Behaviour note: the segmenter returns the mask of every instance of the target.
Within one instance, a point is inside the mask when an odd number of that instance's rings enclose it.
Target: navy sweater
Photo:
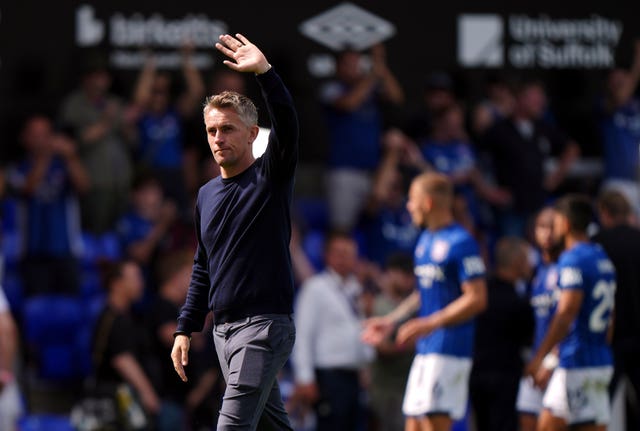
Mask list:
[[[216,323],[230,322],[258,314],[292,314],[293,290],[293,275],[289,251],[291,229],[290,208],[298,149],[298,125],[296,112],[290,94],[274,70],[257,76],[270,116],[272,127],[266,152],[243,172],[233,177],[224,179],[220,176],[206,183],[199,191],[195,212],[195,224],[198,243],[187,298],[178,318],[178,330],[187,334],[202,330],[206,314],[212,309]]]

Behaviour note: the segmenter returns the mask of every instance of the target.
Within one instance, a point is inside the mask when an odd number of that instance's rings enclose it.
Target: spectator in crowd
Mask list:
[[[563,251],[558,260],[558,287],[560,291],[557,307],[546,334],[526,369],[526,375],[536,377],[545,356],[558,345],[559,365],[551,377],[543,399],[544,408],[539,418],[538,429],[547,430],[566,429],[570,427],[579,431],[592,430],[604,430],[609,422],[611,413],[607,388],[613,371],[611,350],[608,341],[615,294],[615,268],[601,246],[588,242],[587,229],[593,219],[593,207],[588,197],[579,195],[566,195],[556,202],[554,209],[553,236],[555,244],[561,244]]]
[[[400,346],[395,343],[395,334],[392,334],[376,347],[377,357],[371,365],[370,402],[373,424],[372,429],[376,431],[395,431],[404,429],[404,416],[402,412],[402,401],[408,375],[414,355],[414,348],[410,345]],[[394,253],[387,258],[385,271],[379,281],[380,287],[380,293],[375,297],[372,317],[383,316],[392,311],[414,291],[416,282],[413,270],[413,260],[410,254]]]
[[[636,395],[636,402],[630,406],[627,429],[637,429],[640,425],[640,406],[637,401],[637,397],[640,393],[640,326],[640,268],[638,264],[638,256],[640,256],[640,231],[636,226],[632,226],[629,221],[633,216],[633,210],[623,194],[614,190],[607,190],[599,196],[597,204],[602,230],[593,237],[594,242],[601,244],[616,269],[617,280],[615,295],[615,317],[612,344],[614,359],[614,375],[612,379],[611,393],[615,393],[616,388],[622,376],[626,376]]]
[[[558,276],[556,264],[560,250],[554,242],[552,234],[554,213],[552,207],[545,207],[536,215],[533,231],[534,242],[540,255],[540,259],[536,266],[530,289],[530,304],[534,312],[534,334],[532,347],[533,351],[537,350],[546,333],[554,312],[559,292],[557,288]],[[546,358],[536,376],[539,386],[534,385],[534,379],[524,376],[520,381],[516,406],[519,415],[520,431],[535,431],[537,427],[537,420],[543,408],[542,403],[544,391],[553,371],[557,365],[557,352],[554,351]]]
[[[295,322],[297,330],[297,339],[292,355],[295,380],[294,400],[314,409],[317,417],[317,430],[355,430],[361,422],[363,414],[360,404],[360,373],[366,363],[373,358],[373,350],[360,341],[361,324],[363,316],[358,302],[362,287],[355,275],[357,260],[357,244],[350,235],[334,232],[327,236],[325,248],[326,270],[310,278],[302,285],[295,307]]]
[[[77,155],[75,146],[72,140],[54,130],[49,119],[40,115],[35,115],[28,118],[24,124],[20,137],[27,155],[8,172],[8,182],[18,196],[22,209],[19,213],[25,218],[20,222],[22,241],[22,272],[26,294],[45,293],[77,292],[79,283],[77,262],[82,246],[78,196],[88,191],[90,182],[88,174]]]
[[[192,48],[186,45],[183,49],[182,71],[186,87],[174,102],[172,95],[172,75],[157,70],[153,55],[149,55],[140,73],[134,95],[134,104],[140,112],[137,124],[138,128],[138,147],[136,152],[136,160],[139,166],[149,169],[160,182],[165,196],[173,201],[190,218],[185,180],[185,172],[197,172],[197,165],[186,166],[185,162],[194,162],[190,157],[183,157],[185,149],[183,122],[198,113],[204,97],[205,90],[201,75],[192,63],[191,56]]]
[[[425,173],[415,178],[410,188],[408,207],[414,223],[425,229],[418,241],[415,251],[415,271],[418,281],[418,289],[386,316],[368,319],[362,336],[369,344],[378,345],[391,333],[395,325],[419,309],[419,317],[411,319],[399,327],[395,342],[402,344],[416,344],[416,355],[411,368],[403,403],[403,412],[407,417],[406,430],[421,430],[450,431],[454,421],[464,417],[468,396],[468,378],[471,370],[474,330],[474,319],[486,306],[485,266],[479,254],[479,248],[473,237],[454,221],[452,212],[453,198],[453,184],[446,176],[436,173]]]
[[[153,362],[153,369],[158,369],[158,375],[153,380],[154,386],[163,402],[162,412],[158,419],[158,430],[174,431],[192,429],[196,423],[211,423],[211,411],[213,402],[211,395],[219,380],[219,371],[210,360],[213,348],[211,339],[206,336],[209,331],[195,334],[192,339],[192,358],[190,365],[194,378],[185,383],[176,374],[171,363],[166,360],[170,355],[174,339],[173,335],[177,328],[176,317],[179,313],[179,309],[185,300],[189,284],[193,258],[193,251],[183,250],[164,255],[159,262],[158,268],[160,284],[157,296],[148,313],[148,327],[153,347],[153,354],[150,358]],[[210,320],[208,327],[212,330]]]
[[[425,80],[423,96],[420,106],[408,115],[408,118],[402,129],[405,134],[415,142],[419,142],[427,138],[431,135],[433,123],[433,115],[457,103],[457,99],[454,90],[454,85],[453,81],[449,75],[442,71],[436,71],[429,74]]]
[[[473,111],[471,121],[471,129],[475,137],[480,137],[492,127],[497,122],[511,116],[513,112],[515,104],[515,98],[510,84],[504,76],[494,75],[488,79],[486,89],[486,98],[479,103]]]
[[[407,158],[406,149],[408,145],[406,137],[397,130],[389,130],[384,136],[385,154],[374,178],[373,186],[359,223],[359,229],[364,233],[365,249],[365,254],[368,259],[382,268],[388,256],[392,253],[400,251],[412,253],[419,233],[418,228],[412,224],[410,215],[406,207],[407,198],[401,171],[402,165]]]
[[[134,118],[133,112],[121,100],[109,93],[111,77],[105,66],[98,61],[92,61],[87,63],[79,88],[66,97],[62,104],[60,112],[60,121],[64,127],[70,131],[77,143],[78,153],[90,177],[91,183],[90,193],[84,194],[81,202],[82,210],[82,229],[96,233],[101,233],[111,229],[117,219],[126,207],[127,198],[132,177],[132,166],[129,148],[129,143],[134,139],[135,133],[133,126]]]
[[[475,151],[466,133],[464,125],[464,111],[459,104],[455,103],[433,114],[433,125],[430,136],[426,139],[419,142],[421,152],[426,162],[438,172],[445,174],[452,180],[456,194],[454,205],[454,214],[459,221],[469,217],[471,226],[465,226],[470,231],[477,234],[479,229],[487,227],[489,221],[483,214],[479,197],[492,204],[499,206],[504,206],[510,203],[511,197],[507,191],[491,184],[483,175],[478,167]],[[459,209],[467,210],[460,215]]]
[[[346,50],[338,56],[336,68],[336,80],[329,82],[322,88],[320,98],[326,108],[327,124],[329,135],[329,167],[327,179],[327,192],[330,214],[330,223],[333,228],[348,231],[353,228],[371,190],[371,176],[380,161],[380,143],[383,126],[380,101],[386,101],[399,106],[404,100],[404,94],[398,82],[386,64],[386,54],[383,45],[376,45],[371,51],[371,67],[367,71],[363,66],[363,55],[355,50]]]
[[[531,274],[531,267],[529,263],[529,245],[524,239],[513,237],[504,237],[499,240],[495,249],[494,270],[487,282],[488,305],[485,311],[478,316],[476,322],[476,334],[473,357],[473,366],[470,379],[470,398],[475,416],[476,430],[481,431],[509,431],[517,429],[516,401],[520,379],[523,372],[523,350],[529,343],[533,330],[533,315],[526,296],[526,282]]]
[[[126,260],[106,264],[104,283],[107,293],[105,306],[98,317],[92,341],[92,352],[94,375],[97,389],[101,392],[116,393],[118,387],[126,384],[133,389],[147,414],[152,418],[160,412],[161,402],[145,370],[146,362],[144,356],[146,352],[143,332],[135,322],[131,312],[132,305],[142,297],[144,289],[144,283],[139,265],[133,261]],[[143,418],[142,423],[147,422]]]
[[[175,202],[165,199],[159,180],[150,174],[142,173],[136,179],[131,190],[130,209],[116,222],[116,231],[120,240],[122,248],[128,256],[143,266],[145,272],[153,266],[153,262],[162,243],[176,218],[177,212]]]
[[[616,68],[610,71],[608,75],[600,122],[604,154],[604,189],[613,188],[624,193],[637,216],[640,216],[640,155],[639,149],[640,135],[640,99],[635,94],[640,78],[640,40],[636,40],[631,70]]]
[[[16,324],[12,316],[7,299],[1,286],[0,287],[0,429],[8,431],[17,431],[17,421],[21,416],[23,412],[21,397],[15,374],[16,361],[18,357],[19,336]]]
[[[521,82],[516,91],[516,105],[511,116],[497,123],[488,131],[483,140],[483,149],[489,153],[498,185],[504,188],[510,193],[511,203],[508,207],[498,208],[498,224],[502,235],[524,236],[525,228],[532,215],[543,206],[550,193],[554,192],[564,180],[570,167],[579,155],[579,146],[555,127],[541,119],[546,107],[546,94],[541,82],[533,80]],[[557,167],[552,172],[545,172],[545,163],[552,157],[558,157]]]

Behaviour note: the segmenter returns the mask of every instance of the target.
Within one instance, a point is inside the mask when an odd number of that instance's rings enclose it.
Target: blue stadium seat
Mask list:
[[[17,269],[7,266],[3,275],[2,286],[4,292],[10,305],[10,307],[15,317],[18,318],[23,305],[24,289],[21,277]]]
[[[22,248],[21,243],[22,239],[19,230],[3,230],[2,235],[1,245],[2,251],[2,255],[4,256],[6,265],[15,267],[20,259],[21,249]]]
[[[319,271],[324,268],[324,259],[323,252],[325,237],[324,231],[316,230],[311,230],[306,234],[302,240],[302,247],[308,258],[315,269]]]
[[[106,232],[101,235],[99,239],[99,257],[109,260],[114,261],[122,258],[122,254],[121,245],[118,237],[115,232]]]
[[[18,430],[23,431],[75,431],[68,417],[64,416],[51,415],[47,414],[40,414],[38,415],[28,415],[19,420],[18,425]]]
[[[79,330],[72,351],[72,358],[70,358],[70,363],[74,364],[74,369],[70,376],[71,377],[76,375],[85,376],[89,376],[91,373],[93,368],[92,361],[92,352],[91,350],[93,334],[93,326],[87,325]]]
[[[74,297],[59,295],[39,295],[25,300],[22,318],[26,342],[36,364],[38,374],[41,378],[51,380],[59,380],[78,379],[85,376],[85,371],[79,366],[76,351],[80,332],[83,327],[87,326],[86,312],[80,299]]]
[[[25,300],[23,311],[23,320],[27,342],[38,344],[53,343],[70,343],[73,339],[73,334],[83,323],[84,314],[81,302],[78,298],[65,295],[37,295]]]
[[[95,295],[89,298],[82,299],[83,308],[85,315],[85,322],[86,326],[91,326],[95,324],[100,313],[105,305],[106,299],[104,293],[99,295]]]
[[[66,344],[48,344],[39,349],[38,369],[38,373],[41,378],[49,380],[64,380],[76,378],[81,376],[80,370],[77,369],[74,356],[74,347]]]
[[[301,218],[301,223],[302,227],[311,230],[327,231],[329,224],[329,213],[328,206],[325,200],[321,198],[297,198],[294,204],[294,214]]]
[[[13,198],[8,198],[4,197],[0,202],[0,213],[2,214],[1,221],[1,227],[4,232],[9,231],[13,231],[17,230],[18,226],[18,201]]]
[[[80,271],[80,295],[84,298],[90,298],[94,296],[99,295],[103,293],[102,285],[102,281],[100,277],[99,271],[96,265],[91,266],[87,265],[83,265]]]
[[[83,251],[81,259],[81,263],[83,267],[95,267],[96,264],[100,255],[100,243],[97,237],[92,234],[87,232],[83,232],[82,235]]]
[[[103,295],[98,295],[84,300],[83,299],[85,317],[84,324],[77,334],[75,341],[73,352],[74,356],[73,361],[76,365],[78,373],[84,376],[89,376],[92,370],[92,357],[91,348],[93,335],[97,319],[105,304],[105,299]]]

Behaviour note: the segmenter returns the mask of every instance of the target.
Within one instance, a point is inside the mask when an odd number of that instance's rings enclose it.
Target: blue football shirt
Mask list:
[[[479,248],[474,238],[458,224],[452,224],[444,228],[434,231],[424,231],[419,238],[415,251],[415,271],[421,296],[420,316],[425,317],[445,307],[462,295],[461,286],[465,281],[485,276],[485,265],[479,254]],[[463,323],[441,328],[418,340],[417,345],[417,353],[422,354],[435,353],[466,358],[472,357],[474,338],[474,319]]]
[[[558,288],[558,276],[557,265],[554,263],[539,265],[537,269],[531,285],[531,297],[530,302],[534,312],[535,324],[535,329],[532,349],[536,351],[544,338],[556,308],[557,302],[560,292]]]
[[[580,243],[566,251],[560,256],[558,264],[559,286],[560,290],[573,289],[580,289],[583,293],[583,299],[577,318],[573,323],[567,336],[559,345],[560,361],[560,366],[564,368],[578,368],[612,365],[612,355],[606,339],[606,335],[614,303],[614,298],[616,283],[614,267],[604,251],[598,244]]]

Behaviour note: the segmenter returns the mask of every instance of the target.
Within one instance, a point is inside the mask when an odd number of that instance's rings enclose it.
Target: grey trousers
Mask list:
[[[280,393],[277,376],[289,357],[295,341],[295,328],[291,316],[275,314],[253,316],[239,321],[215,325],[213,335],[216,349],[223,375],[227,384],[218,421],[217,430],[292,430]]]

